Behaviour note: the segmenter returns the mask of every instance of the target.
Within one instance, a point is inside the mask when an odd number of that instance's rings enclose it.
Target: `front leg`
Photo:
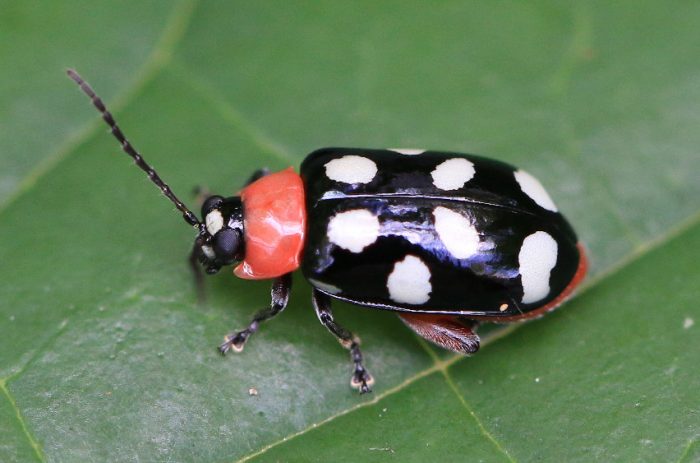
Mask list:
[[[200,264],[202,260],[201,242],[200,238],[197,238],[189,256],[188,262],[194,279],[198,300],[200,303],[204,303],[206,299],[206,294],[204,286],[203,274],[202,269]]]
[[[226,336],[224,342],[219,347],[220,352],[225,355],[230,349],[238,352],[242,351],[246,342],[251,335],[257,331],[261,322],[271,319],[285,309],[288,303],[290,293],[292,284],[292,273],[288,273],[275,279],[272,285],[271,292],[271,303],[269,307],[262,310],[255,314],[250,324],[244,330],[233,332]]]
[[[360,340],[349,331],[337,324],[334,320],[331,310],[331,302],[329,296],[313,288],[312,296],[312,300],[317,316],[322,324],[336,337],[342,346],[350,351],[351,355],[351,359],[354,365],[353,375],[351,379],[351,387],[358,389],[361,394],[371,392],[370,386],[374,383],[373,378],[365,368],[362,362],[363,360],[359,345]]]

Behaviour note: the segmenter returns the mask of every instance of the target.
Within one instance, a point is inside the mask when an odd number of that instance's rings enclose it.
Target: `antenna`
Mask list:
[[[88,83],[74,70],[68,69],[66,72],[71,79],[76,82],[84,93],[91,99],[92,103],[102,115],[102,118],[110,128],[113,135],[119,142],[124,152],[133,158],[135,164],[145,172],[149,178],[161,191],[177,208],[183,215],[184,220],[189,224],[198,228],[203,231],[204,225],[199,221],[194,213],[185,206],[183,202],[178,199],[167,184],[163,181],[152,167],[147,163],[126,138],[103,102],[95,93]]]

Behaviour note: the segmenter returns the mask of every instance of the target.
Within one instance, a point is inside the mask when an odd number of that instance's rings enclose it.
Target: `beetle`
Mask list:
[[[396,312],[405,324],[422,337],[443,348],[469,356],[479,350],[478,324],[485,321],[500,323],[526,320],[538,317],[560,305],[583,280],[587,269],[586,253],[572,228],[537,178],[506,163],[473,155],[439,151],[392,149],[324,148],[307,155],[298,174],[291,168],[273,174],[264,168],[254,173],[237,197],[210,196],[202,203],[201,220],[181,202],[129,142],[100,98],[74,70],[66,71],[98,109],[123,149],[182,214],[185,221],[198,230],[189,260],[197,276],[200,263],[208,274],[217,273],[223,266],[235,265],[234,274],[242,279],[273,279],[270,306],[254,315],[247,328],[227,334],[219,352],[240,351],[261,323],[283,312],[289,301],[293,272],[299,268],[312,287],[312,304],[321,323],[350,351],[353,367],[351,385],[362,393],[369,392],[374,379],[364,366],[358,338],[336,322],[330,307],[334,298],[357,305]]]

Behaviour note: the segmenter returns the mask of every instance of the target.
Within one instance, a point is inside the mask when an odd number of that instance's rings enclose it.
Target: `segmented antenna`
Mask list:
[[[67,73],[70,78],[77,83],[83,92],[91,99],[92,103],[102,115],[102,118],[110,128],[113,135],[120,143],[123,151],[133,158],[135,164],[145,172],[149,178],[161,191],[168,199],[174,203],[177,208],[183,215],[184,220],[189,224],[203,230],[203,225],[197,218],[194,213],[187,208],[182,201],[177,198],[166,183],[165,184],[153,168],[147,163],[126,138],[101,99],[97,96],[93,90],[76,71],[68,68]]]

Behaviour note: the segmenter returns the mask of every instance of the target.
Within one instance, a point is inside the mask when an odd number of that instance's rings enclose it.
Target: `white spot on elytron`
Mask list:
[[[520,186],[521,190],[537,204],[543,208],[554,212],[559,211],[547,192],[540,182],[532,175],[522,170],[518,170],[514,174],[516,180]]]
[[[327,293],[332,294],[338,294],[342,292],[341,289],[331,284],[326,283],[310,278],[308,280],[311,285]]]
[[[220,211],[215,209],[208,213],[205,219],[205,222],[208,233],[213,236],[223,227],[224,223],[223,217]]]
[[[451,254],[458,259],[465,259],[473,255],[478,251],[480,242],[478,232],[472,224],[469,219],[458,213],[445,207],[439,206],[433,212],[436,231],[440,239]]]
[[[418,304],[422,304],[428,301],[432,290],[430,282],[431,274],[426,264],[418,257],[411,255],[407,255],[403,260],[396,263],[387,281],[387,288],[391,299],[397,303]]]
[[[379,238],[380,224],[378,218],[368,210],[364,209],[356,209],[338,213],[330,219],[327,230],[328,239],[334,244],[353,253],[359,253],[366,247],[375,242]]]
[[[522,303],[531,303],[536,302],[546,297],[550,291],[550,287],[549,283],[551,271],[557,263],[558,249],[558,245],[551,235],[543,231],[539,231],[530,235],[525,238],[519,253],[519,269],[523,290]]]
[[[440,164],[432,171],[431,175],[435,186],[443,190],[453,190],[461,188],[467,182],[472,179],[475,173],[474,164],[468,160],[463,158],[453,158],[445,161]]]
[[[423,153],[427,150],[423,149],[408,149],[390,148],[389,150],[400,154],[407,155],[418,155]]]
[[[339,182],[351,184],[360,183],[369,183],[375,176],[377,172],[377,166],[373,161],[365,157],[354,155],[347,155],[330,161],[325,164],[326,175],[332,180]]]
[[[693,319],[689,317],[684,318],[683,327],[684,329],[688,329],[691,328],[694,324],[695,323]]]
[[[205,256],[209,259],[214,259],[215,257],[215,252],[214,252],[212,247],[208,245],[203,245],[201,248]]]

